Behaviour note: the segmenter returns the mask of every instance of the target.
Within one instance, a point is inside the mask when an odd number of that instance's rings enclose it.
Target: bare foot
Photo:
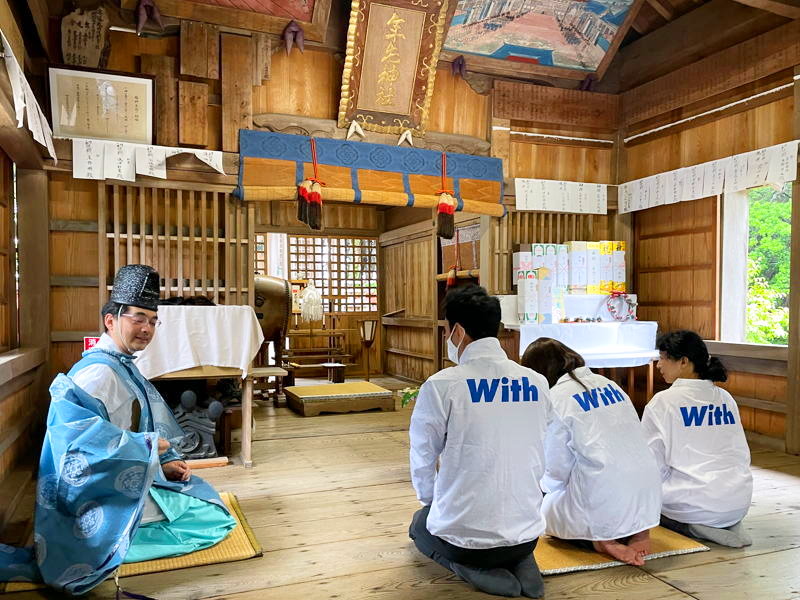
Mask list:
[[[637,551],[643,554],[643,556],[650,554],[650,541],[649,530],[645,530],[630,537],[627,545]]]
[[[631,565],[638,566],[644,565],[643,555],[630,547],[614,540],[607,541],[593,541],[593,546],[597,552],[606,554],[616,559]]]

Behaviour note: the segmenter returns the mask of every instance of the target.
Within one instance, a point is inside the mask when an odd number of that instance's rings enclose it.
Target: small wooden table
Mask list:
[[[247,468],[252,467],[252,413],[253,391],[253,379],[262,377],[275,376],[287,376],[287,371],[278,367],[261,367],[250,369],[245,378],[242,394],[242,428],[241,457],[243,465]],[[199,366],[173,372],[154,378],[154,380],[203,379],[242,378],[242,370],[237,368],[206,366]]]

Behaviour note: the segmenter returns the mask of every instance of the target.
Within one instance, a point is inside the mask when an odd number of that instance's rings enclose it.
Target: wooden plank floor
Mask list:
[[[486,598],[437,565],[419,555],[406,534],[411,515],[419,507],[409,479],[407,430],[411,409],[390,413],[375,412],[302,418],[286,410],[262,406],[256,410],[257,425],[253,450],[255,467],[249,470],[236,466],[204,470],[201,474],[220,490],[234,492],[265,551],[263,558],[123,579],[124,589],[160,599],[299,600],[460,600]],[[800,458],[763,449],[753,449],[755,500],[745,525],[755,544],[739,551],[713,546],[713,551],[652,561],[643,568],[625,567],[546,578],[546,597],[552,599],[738,599],[779,600],[800,599]],[[106,582],[88,596],[92,598],[114,598],[113,584]],[[396,389],[406,384],[384,380],[376,383]],[[39,598],[48,596],[30,593],[10,597]]]

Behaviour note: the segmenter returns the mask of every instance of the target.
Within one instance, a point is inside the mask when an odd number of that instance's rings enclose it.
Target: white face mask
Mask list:
[[[457,347],[452,340],[453,330],[447,340],[447,349],[448,359],[455,364],[459,364],[459,351],[461,343],[463,343],[463,335],[461,341]]]

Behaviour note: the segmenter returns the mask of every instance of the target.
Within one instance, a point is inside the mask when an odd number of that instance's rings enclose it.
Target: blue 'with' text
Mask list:
[[[597,409],[602,401],[603,406],[609,406],[625,400],[625,398],[621,391],[610,384],[602,388],[595,388],[588,391],[584,391],[580,394],[574,394],[573,397],[583,410],[584,412],[588,412],[593,408]]]
[[[722,407],[712,404],[700,406],[680,407],[680,411],[683,419],[684,426],[689,427],[724,425],[734,424],[736,423],[733,411],[732,413],[723,402]]]
[[[538,402],[538,389],[535,385],[530,383],[527,377],[523,377],[519,380],[503,377],[499,379],[466,379],[472,402],[477,403],[483,402],[492,403],[500,389],[500,402]]]

